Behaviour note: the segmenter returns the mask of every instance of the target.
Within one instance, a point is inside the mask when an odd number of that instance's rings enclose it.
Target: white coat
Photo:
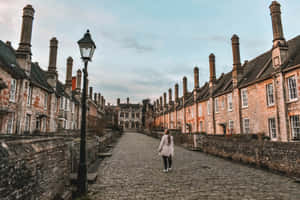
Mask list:
[[[173,156],[174,154],[174,147],[173,136],[169,136],[171,137],[171,142],[169,146],[168,143],[168,135],[164,135],[161,139],[161,141],[158,149],[160,153],[159,154],[159,155],[164,156],[171,156],[169,155]]]

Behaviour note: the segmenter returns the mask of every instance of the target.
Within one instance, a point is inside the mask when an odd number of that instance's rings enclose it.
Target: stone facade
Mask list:
[[[127,98],[127,103],[121,104],[118,98],[116,110],[117,109],[118,112],[118,125],[124,129],[122,130],[137,130],[142,127],[142,110],[143,106],[139,104],[133,104],[129,102],[129,98]]]
[[[54,37],[50,40],[49,51],[49,62],[48,69],[44,70],[37,62],[33,62],[31,58],[31,39],[33,19],[35,12],[31,5],[27,5],[23,10],[23,19],[20,43],[17,51],[12,47],[10,42],[3,43],[0,39],[0,79],[3,84],[0,93],[0,133],[9,134],[17,134],[46,133],[61,131],[76,130],[80,129],[81,115],[81,71],[77,70],[77,77],[72,81],[73,60],[71,56],[66,59],[66,77],[65,84],[58,80],[57,66],[58,40]],[[100,95],[98,99],[94,101],[90,97],[88,101],[89,110],[88,118],[100,118],[105,105],[103,96],[100,103]]]
[[[285,40],[283,35],[280,11],[280,6],[278,2],[273,1],[270,7],[274,37],[273,40],[272,49],[260,55],[253,59],[242,64],[240,60],[239,38],[236,34],[231,37],[233,57],[233,66],[232,71],[226,74],[222,73],[220,77],[216,78],[215,59],[215,55],[211,54],[209,57],[209,66],[210,74],[209,81],[199,87],[199,72],[196,66],[194,72],[195,85],[191,93],[187,90],[186,77],[183,78],[183,96],[178,98],[178,84],[175,85],[175,101],[170,96],[169,106],[163,105],[161,98],[156,100],[153,112],[155,113],[153,126],[157,128],[181,129],[183,133],[194,132],[205,132],[208,134],[234,134],[261,133],[270,137],[271,140],[278,141],[296,141],[300,140],[300,106],[299,102],[300,92],[299,86],[300,82],[300,35],[288,41]]]

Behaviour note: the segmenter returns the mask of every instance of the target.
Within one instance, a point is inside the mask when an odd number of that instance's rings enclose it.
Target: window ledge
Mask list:
[[[286,102],[288,103],[292,103],[298,101],[298,98],[294,99],[291,99]]]
[[[268,109],[269,108],[275,107],[275,103],[273,104],[267,105]]]

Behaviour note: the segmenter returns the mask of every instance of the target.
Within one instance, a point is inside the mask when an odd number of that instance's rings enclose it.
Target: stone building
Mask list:
[[[42,69],[38,62],[33,62],[31,58],[32,54],[31,49],[31,38],[34,15],[35,11],[30,4],[23,9],[23,20],[20,41],[18,49],[14,49],[9,41],[5,43],[0,40],[0,84],[1,88],[0,93],[0,133],[14,134],[19,134],[37,132],[54,132],[68,130],[76,130],[80,128],[81,111],[80,101],[81,103],[81,80],[79,81],[75,90],[72,87],[72,77],[73,59],[69,56],[66,61],[66,78],[65,83],[59,82],[56,63],[57,63],[58,41],[54,36],[50,41],[49,64],[47,70]]]
[[[196,66],[194,69],[194,88],[190,93],[188,90],[186,77],[183,78],[183,96],[178,98],[178,84],[175,85],[175,100],[172,99],[172,92],[170,88],[169,93],[169,103],[166,102],[166,93],[163,94],[164,100],[162,103],[162,97],[156,100],[154,126],[162,128],[174,128],[181,129],[183,133],[192,132],[205,132],[208,134],[234,134],[261,133],[269,137],[275,141],[295,141],[300,139],[300,91],[299,87],[300,81],[300,35],[287,41],[285,40],[281,21],[280,3],[273,1],[270,7],[273,31],[273,42],[269,51],[265,52],[249,61],[245,61],[242,65],[240,58],[239,39],[238,35],[233,35],[231,39],[233,58],[233,70],[225,74],[223,72],[220,77],[216,77],[215,58],[214,54],[209,55],[209,66],[210,76],[207,82],[201,86],[199,84],[199,70]]]
[[[143,106],[139,104],[133,104],[129,102],[129,98],[127,98],[127,102],[123,104],[121,103],[119,97],[117,100],[117,106],[116,108],[118,112],[118,125],[121,127],[123,127],[123,130],[137,130],[142,127],[142,110]]]

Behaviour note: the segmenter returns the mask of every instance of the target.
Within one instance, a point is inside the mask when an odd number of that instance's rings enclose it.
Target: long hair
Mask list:
[[[171,143],[171,137],[168,130],[166,130],[166,135],[168,135],[168,145],[172,144]]]

